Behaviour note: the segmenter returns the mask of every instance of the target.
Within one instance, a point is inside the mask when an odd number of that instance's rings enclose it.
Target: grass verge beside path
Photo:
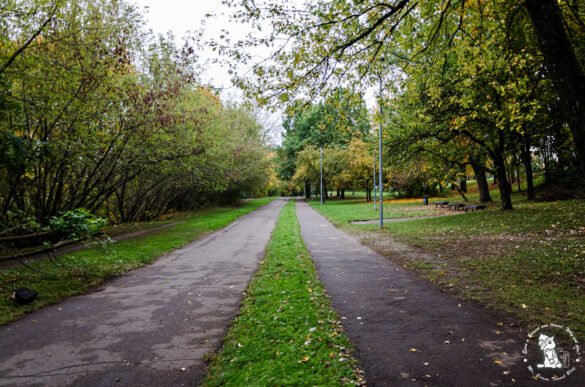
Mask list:
[[[345,229],[362,234],[363,241],[395,262],[415,271],[423,278],[437,284],[443,292],[450,293],[465,299],[476,301],[492,310],[510,317],[510,322],[528,328],[550,323],[562,324],[571,328],[581,339],[585,339],[585,225],[585,200],[575,200],[544,202],[531,202],[514,195],[514,211],[501,211],[495,205],[486,210],[451,216],[386,224],[382,232],[377,229],[377,225],[351,225],[345,221]],[[314,208],[320,211],[334,223],[343,218],[326,207],[322,208],[317,204],[313,204]],[[396,248],[396,242],[411,246],[416,253],[412,254]],[[393,211],[394,203],[385,203],[385,210]],[[345,216],[353,211],[347,210]]]
[[[269,244],[263,263],[250,284],[240,314],[229,331],[222,350],[213,357],[205,384],[209,386],[230,385],[234,386],[251,385],[352,385],[364,383],[356,362],[348,355],[349,341],[343,333],[338,316],[331,310],[328,297],[318,279],[310,256],[302,240],[293,202],[291,201],[283,208]]]
[[[183,246],[204,233],[222,228],[240,216],[244,215],[270,202],[272,198],[264,198],[249,201],[238,207],[224,207],[205,210],[201,213],[195,212],[181,224],[158,230],[139,237],[115,243],[104,248],[84,250],[60,256],[59,260],[68,268],[58,268],[47,260],[30,263],[33,268],[54,275],[52,276],[33,271],[23,266],[0,270],[0,325],[10,322],[27,313],[61,301],[70,296],[82,294],[96,287],[114,276],[147,264],[164,254]],[[39,291],[37,299],[31,305],[19,305],[10,300],[14,285],[18,287],[22,286]]]

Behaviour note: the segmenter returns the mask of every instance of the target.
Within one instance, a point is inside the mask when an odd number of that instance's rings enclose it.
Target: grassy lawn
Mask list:
[[[0,325],[8,323],[29,312],[61,301],[67,297],[84,293],[94,288],[114,276],[147,264],[164,254],[182,246],[205,233],[216,230],[227,225],[238,217],[248,213],[271,201],[271,197],[249,201],[238,207],[227,207],[208,209],[191,213],[189,217],[183,216],[184,223],[152,232],[137,238],[115,243],[106,247],[80,251],[58,257],[68,268],[58,268],[47,260],[37,262],[30,264],[36,269],[53,275],[39,273],[22,266],[0,270]],[[18,305],[9,299],[13,289],[13,283],[18,287],[22,286],[37,290],[39,294],[36,300],[30,305]]]
[[[338,316],[331,310],[328,298],[319,282],[310,256],[302,240],[292,200],[283,209],[267,249],[266,255],[259,271],[249,285],[243,306],[227,336],[222,351],[213,357],[209,375],[205,382],[207,386],[230,385],[234,386],[253,385],[345,385],[362,383],[356,363],[348,354],[349,342],[343,333]]]
[[[339,227],[344,228],[349,226],[349,222],[353,220],[370,220],[379,218],[379,210],[375,209],[372,202],[365,203],[365,200],[333,200],[327,201],[321,207],[319,200],[308,202],[314,207],[331,220],[333,224]],[[423,216],[429,216],[440,215],[445,212],[439,209],[435,209],[434,206],[426,206],[422,205],[422,199],[398,199],[394,200],[389,200],[384,202],[384,219]]]
[[[381,232],[376,225],[351,225],[346,221],[361,218],[362,203],[328,204],[322,208],[318,203],[310,203],[336,224],[342,224],[348,230],[362,234],[363,241],[396,262],[419,273],[422,277],[440,286],[442,291],[470,300],[476,301],[494,311],[509,316],[510,322],[526,327],[553,322],[566,325],[585,338],[585,268],[585,201],[579,200],[544,202],[530,202],[515,194],[513,211],[506,212],[499,210],[499,203],[493,203],[487,210],[459,215],[386,224]],[[387,202],[384,212],[405,211],[405,204]],[[395,248],[396,244],[408,246],[411,250]]]

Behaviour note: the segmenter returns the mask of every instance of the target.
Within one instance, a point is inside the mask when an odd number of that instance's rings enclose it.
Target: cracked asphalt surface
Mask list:
[[[584,386],[585,382],[582,367],[564,381],[550,383],[532,380],[521,352],[526,339],[516,331],[499,326],[497,321],[468,303],[461,303],[418,279],[334,226],[304,201],[298,201],[296,208],[303,238],[334,307],[340,315],[347,335],[356,346],[356,357],[361,361],[369,386],[403,385],[474,386],[498,386],[517,385],[544,386]]]
[[[62,303],[45,308],[8,325],[0,327],[0,385],[86,386],[195,385],[204,376],[205,368],[204,356],[220,347],[230,322],[237,314],[244,291],[263,257],[265,248],[285,199],[278,199],[252,213],[239,218],[226,227],[200,239],[159,259],[153,264],[118,277],[90,294],[70,298]]]

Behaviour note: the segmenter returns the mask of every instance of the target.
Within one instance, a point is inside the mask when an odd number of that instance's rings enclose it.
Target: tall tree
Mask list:
[[[558,2],[554,0],[526,0],[525,5],[530,15],[546,65],[548,73],[553,81],[564,114],[573,136],[581,170],[585,173],[585,74],[583,68],[583,64],[579,62],[567,34]],[[577,17],[582,17],[582,4],[580,16],[577,2],[573,4]],[[585,31],[585,27],[581,19],[581,28]]]

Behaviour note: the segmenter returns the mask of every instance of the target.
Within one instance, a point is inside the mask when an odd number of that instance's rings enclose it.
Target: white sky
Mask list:
[[[132,3],[136,4],[143,13],[148,27],[156,34],[165,34],[169,31],[173,32],[178,42],[191,31],[204,29],[203,42],[219,35],[222,28],[229,29],[231,37],[235,40],[246,35],[250,31],[247,25],[230,23],[228,16],[230,9],[221,4],[221,0],[128,0]],[[221,89],[221,98],[225,101],[242,101],[241,94],[237,88],[233,87],[227,69],[218,64],[212,64],[211,60],[219,58],[217,54],[210,49],[197,52],[201,63],[208,62],[202,75],[204,84],[208,84]],[[281,119],[281,113],[272,114],[259,112],[261,122],[266,129],[270,129],[273,142],[280,143]],[[217,16],[206,19],[205,15],[212,13]],[[243,68],[240,70],[245,72],[249,68]]]

